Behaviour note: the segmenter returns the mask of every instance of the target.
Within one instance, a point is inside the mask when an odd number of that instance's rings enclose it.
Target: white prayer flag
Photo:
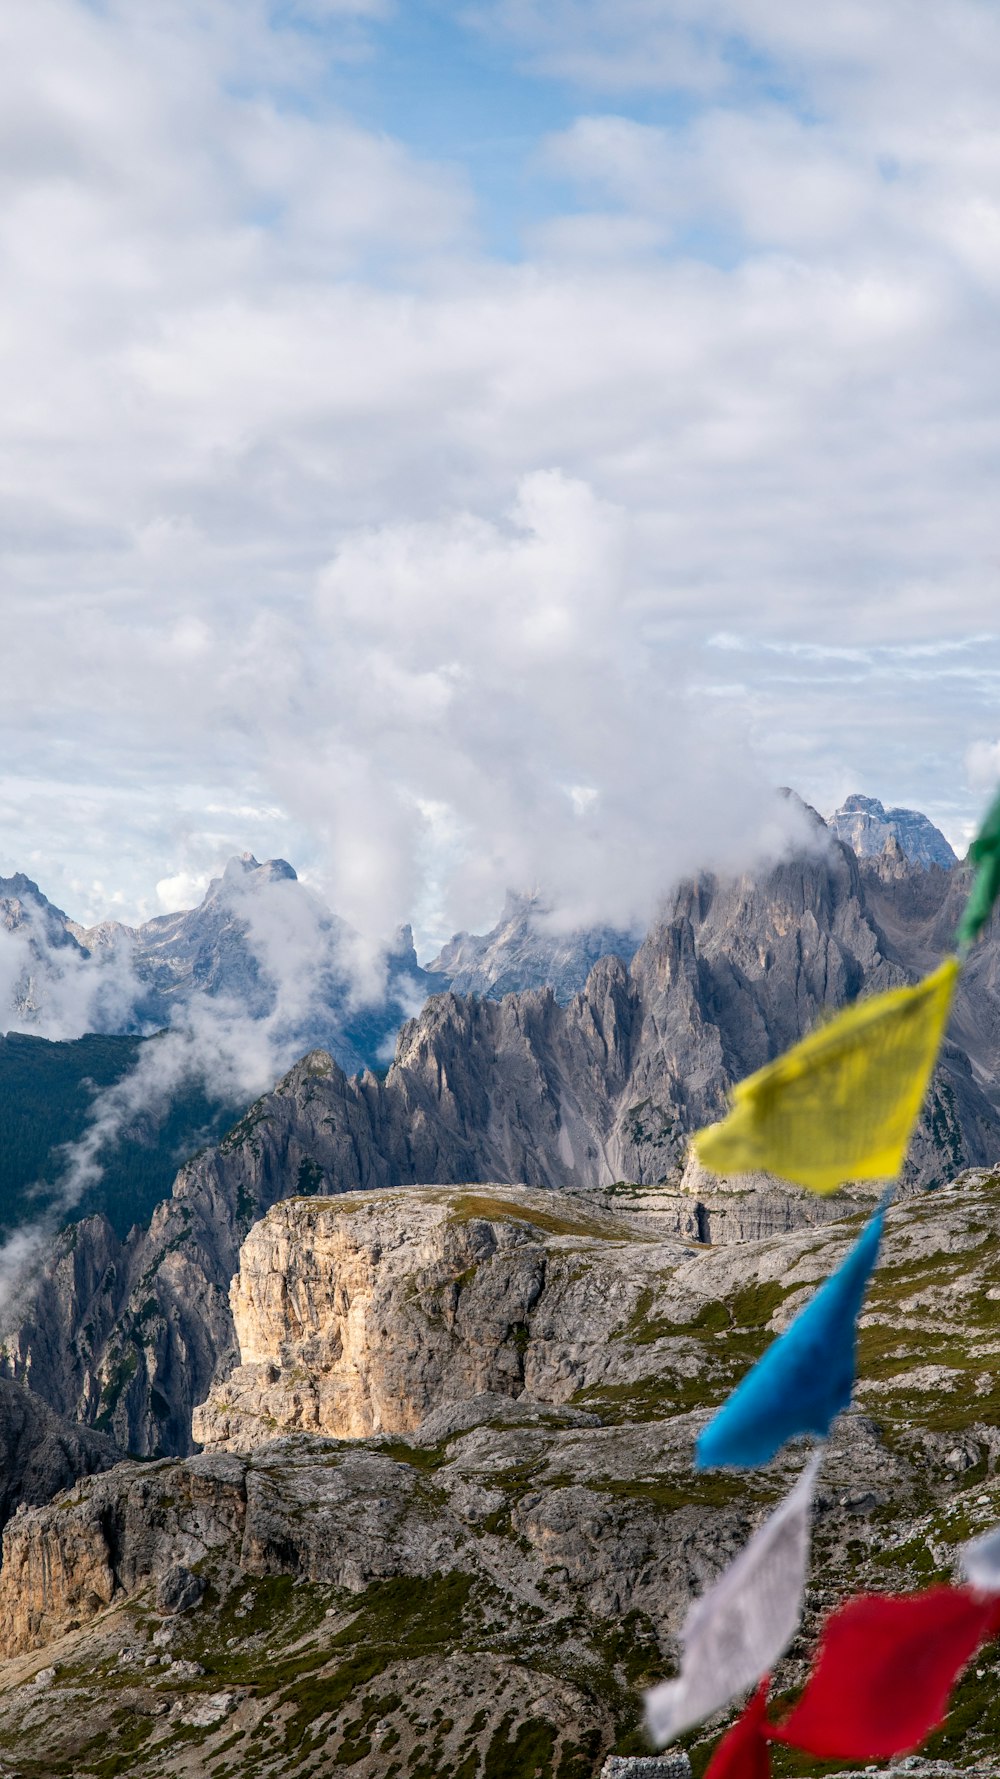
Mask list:
[[[960,1568],[968,1584],[980,1593],[1000,1593],[1000,1526],[968,1542],[961,1549],[959,1555]]]
[[[662,1746],[720,1709],[767,1674],[787,1648],[799,1624],[809,1552],[812,1495],[822,1455],[818,1453],[810,1458],[798,1482],[718,1580],[691,1606],[680,1634],[682,1649],[680,1678],[661,1683],[646,1694],[646,1723],[655,1744]]]

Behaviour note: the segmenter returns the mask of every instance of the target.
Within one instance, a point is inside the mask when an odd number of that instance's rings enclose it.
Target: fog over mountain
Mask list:
[[[581,925],[544,891],[510,891],[495,927],[483,934],[459,932],[421,968],[406,925],[380,946],[362,938],[279,858],[260,863],[245,851],[210,882],[199,905],[132,926],[109,918],[86,927],[50,902],[37,884],[22,874],[0,879],[0,1024],[46,1037],[75,1038],[86,1032],[143,1033],[180,1024],[203,1002],[219,1016],[253,1021],[258,1050],[265,1039],[274,1054],[274,1072],[310,1048],[324,1046],[347,1072],[389,1060],[395,1031],[428,995],[446,988],[498,998],[507,992],[549,985],[563,1002],[579,991],[596,960],[612,953],[629,962],[644,936],[645,926]],[[919,811],[884,808],[878,799],[855,794],[829,818],[829,828],[863,857],[879,855],[892,836],[912,863],[950,868],[956,858],[944,835]],[[773,841],[776,855],[814,841],[819,829],[794,794],[780,800],[789,820]]]
[[[74,1038],[86,1032],[148,1033],[168,1026],[178,1030],[197,1016],[253,1023],[256,1051],[270,1050],[275,1070],[316,1044],[323,1044],[349,1072],[377,1061],[404,1016],[416,1009],[430,985],[417,962],[409,929],[404,927],[382,948],[371,948],[309,890],[284,859],[259,862],[248,853],[230,860],[197,907],[132,927],[110,919],[86,928],[49,902],[37,885],[22,875],[0,880],[0,990],[7,1004],[7,1028],[55,1038]]]
[[[230,860],[196,907],[133,926],[107,919],[87,928],[57,909],[23,873],[0,881],[0,963],[11,1031],[63,1042],[45,1069],[36,1054],[37,1088],[26,1094],[37,1116],[57,1089],[67,1102],[54,1108],[50,1150],[21,1141],[15,1115],[0,1181],[0,1224],[9,1232],[0,1252],[0,1293],[9,1290],[79,1205],[108,1211],[121,1234],[128,1225],[128,1180],[134,1181],[135,1215],[144,1219],[165,1189],[186,1142],[217,1138],[225,1118],[264,1092],[304,1053],[322,1049],[350,1077],[370,1068],[382,1074],[392,1060],[400,1027],[443,990],[499,1001],[506,995],[546,989],[565,1007],[585,989],[594,966],[608,957],[628,966],[643,941],[642,931],[575,925],[543,893],[509,894],[499,922],[485,935],[459,933],[423,968],[418,963],[409,927],[381,947],[372,948],[279,858],[260,863],[248,852]],[[883,810],[877,800],[853,796],[827,825],[789,792],[780,799],[788,834],[798,834],[789,856],[823,856],[842,827],[863,859],[876,859],[891,875],[899,862],[912,866],[915,884],[953,858],[943,837],[917,811]],[[99,1058],[98,1080],[90,1081],[84,1033],[140,1039],[134,1050]],[[29,1057],[24,1050],[3,1052],[5,1080],[16,1101]]]
[[[592,1191],[626,1180],[681,1194],[692,1226],[762,1232],[835,1213],[836,1208],[768,1181],[736,1182],[736,1219],[685,1157],[690,1131],[721,1114],[729,1087],[804,1035],[830,1007],[913,980],[948,952],[967,890],[969,870],[911,863],[891,834],[881,855],[860,858],[812,814],[813,845],[771,866],[726,879],[707,874],[676,888],[631,961],[605,955],[564,1007],[546,985],[492,999],[443,991],[402,1027],[388,1074],[345,1075],[327,1051],[312,1051],[215,1146],[180,1169],[170,1198],[122,1243],[103,1217],[93,1217],[52,1246],[34,1281],[6,1308],[8,1369],[31,1380],[54,1408],[103,1426],[132,1451],[187,1450],[191,1413],[231,1348],[228,1290],[242,1236],[277,1198],[378,1187],[493,1181]],[[962,1168],[1000,1161],[1000,942],[993,928],[963,969],[949,1032],[906,1166],[904,1188],[941,1184]],[[523,925],[516,919],[515,965],[524,964]]]

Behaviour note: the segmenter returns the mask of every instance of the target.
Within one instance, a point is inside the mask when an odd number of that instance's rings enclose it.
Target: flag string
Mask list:
[[[968,1542],[959,1553],[963,1585],[936,1585],[910,1595],[855,1595],[826,1617],[805,1690],[780,1722],[768,1717],[769,1676],[800,1628],[808,1566],[813,1493],[822,1455],[811,1456],[795,1485],[724,1572],[690,1608],[680,1633],[681,1673],[646,1693],[646,1722],[653,1740],[661,1747],[755,1687],[748,1705],[715,1750],[704,1779],[769,1779],[772,1742],[824,1759],[884,1759],[916,1750],[945,1719],[950,1694],[965,1665],[984,1642],[1000,1634],[1000,1526]],[[975,871],[951,956],[915,986],[892,989],[849,1007],[733,1089],[728,1115],[692,1137],[693,1150],[707,1169],[725,1174],[765,1170],[826,1194],[852,1179],[897,1179],[936,1063],[961,969],[1000,897],[1000,793],[968,850]],[[808,1433],[825,1440],[837,1415],[851,1403],[856,1374],[857,1324],[867,1286],[877,1262],[892,1185],[846,1257],[753,1366],[697,1438],[694,1466],[757,1466],[770,1460],[791,1439]]]

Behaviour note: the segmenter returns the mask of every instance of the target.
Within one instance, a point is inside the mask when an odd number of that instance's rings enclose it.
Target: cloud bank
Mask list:
[[[2,867],[28,869],[81,918],[150,914],[150,885],[201,881],[234,849],[289,856],[354,927],[380,936],[414,912],[428,941],[492,919],[507,887],[544,886],[571,918],[631,919],[679,872],[777,845],[770,785],[789,780],[822,806],[857,788],[923,807],[961,844],[997,734],[996,476],[1000,425],[1000,167],[995,128],[1000,22],[993,6],[950,0],[932,10],[899,0],[805,11],[782,0],[511,0],[443,10],[437,54],[505,77],[533,120],[519,145],[418,128],[386,72],[406,21],[389,5],[37,0],[0,18],[1,248],[8,270],[0,322],[4,649]]]

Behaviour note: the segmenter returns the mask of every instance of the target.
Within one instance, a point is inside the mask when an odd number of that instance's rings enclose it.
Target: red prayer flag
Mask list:
[[[766,1713],[769,1677],[765,1677],[739,1719],[716,1749],[703,1779],[770,1779],[771,1772]]]
[[[798,1704],[780,1725],[769,1726],[769,1736],[819,1757],[838,1759],[878,1759],[914,1750],[944,1719],[950,1692],[961,1670],[982,1642],[1000,1629],[999,1603],[965,1588],[938,1586],[917,1594],[897,1596],[861,1596],[849,1601],[827,1619],[813,1671]]]

